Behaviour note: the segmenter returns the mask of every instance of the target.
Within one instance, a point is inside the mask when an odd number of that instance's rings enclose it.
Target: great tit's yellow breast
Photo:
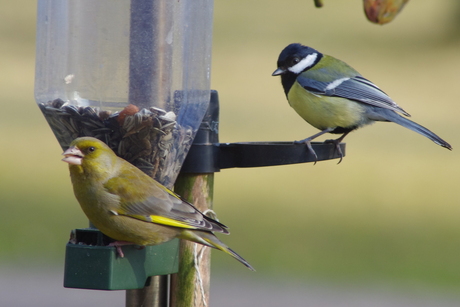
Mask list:
[[[306,90],[296,81],[288,93],[288,100],[291,107],[306,121],[318,129],[323,130],[327,128],[341,127],[344,128],[354,128],[366,124],[364,115],[365,107],[359,103],[354,101],[339,97],[332,97],[320,95],[316,95]]]

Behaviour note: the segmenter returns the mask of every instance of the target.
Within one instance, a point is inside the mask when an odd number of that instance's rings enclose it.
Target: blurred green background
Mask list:
[[[437,133],[455,148],[451,153],[415,133],[391,123],[378,123],[347,136],[347,155],[339,166],[336,160],[318,163],[265,168],[224,170],[215,176],[215,208],[221,221],[231,227],[232,235],[221,238],[247,259],[259,271],[253,275],[223,253],[213,252],[213,274],[222,275],[231,272],[237,276],[262,280],[266,277],[289,276],[296,279],[365,283],[371,281],[401,285],[414,283],[435,288],[454,288],[460,286],[460,136],[459,107],[460,57],[460,6],[456,0],[411,1],[392,23],[382,26],[371,24],[365,19],[361,1],[327,1],[322,9],[316,9],[312,1],[300,0],[278,1],[216,0],[212,76],[212,88],[219,91],[221,107],[220,126],[220,142],[257,141],[288,141],[301,139],[318,132],[300,118],[288,105],[278,78],[271,77],[280,51],[289,43],[299,42],[344,60],[382,88],[418,122]],[[13,1],[0,0],[0,97],[2,104],[0,115],[1,148],[0,173],[1,212],[0,217],[0,266],[44,266],[62,269],[65,244],[71,229],[85,227],[87,222],[73,195],[66,165],[60,161],[61,149],[35,103],[33,94],[36,3],[24,0]]]

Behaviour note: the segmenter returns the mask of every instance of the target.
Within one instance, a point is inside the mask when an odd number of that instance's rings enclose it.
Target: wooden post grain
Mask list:
[[[210,273],[210,248],[189,241],[181,240],[180,247],[180,257],[179,272],[172,275],[171,290],[170,295],[171,303],[171,307],[205,307],[209,306]],[[185,174],[181,173],[178,178],[175,185],[175,192],[194,205],[202,212],[212,208],[214,174]]]

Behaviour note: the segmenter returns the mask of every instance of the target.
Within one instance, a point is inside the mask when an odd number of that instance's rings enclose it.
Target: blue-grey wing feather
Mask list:
[[[327,82],[315,80],[302,75],[301,75],[296,79],[304,88],[314,94],[318,95],[333,96],[345,98],[375,106],[400,112],[407,116],[411,116],[407,112],[400,107],[383,91],[370,81],[360,76],[357,76],[335,80],[336,84],[334,82]]]

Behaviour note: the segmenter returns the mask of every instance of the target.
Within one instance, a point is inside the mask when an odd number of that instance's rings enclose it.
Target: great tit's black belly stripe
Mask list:
[[[333,131],[332,131],[329,133],[336,134],[342,134],[347,133],[356,129],[360,127],[358,126],[353,126],[351,127],[346,128],[340,127],[335,128]]]

